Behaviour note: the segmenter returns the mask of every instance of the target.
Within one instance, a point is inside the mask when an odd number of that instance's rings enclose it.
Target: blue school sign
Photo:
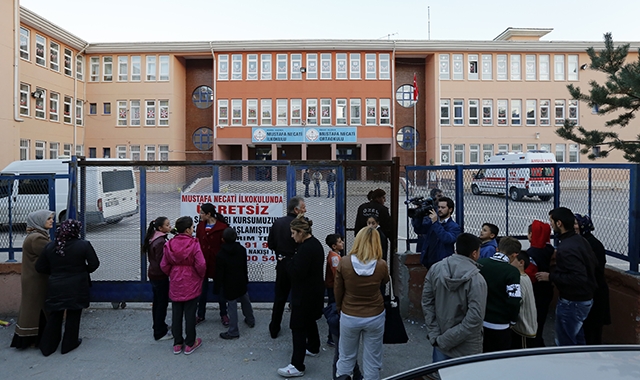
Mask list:
[[[252,142],[255,143],[353,143],[357,142],[357,129],[354,127],[327,127],[323,128],[313,127],[286,127],[284,128],[252,128]]]

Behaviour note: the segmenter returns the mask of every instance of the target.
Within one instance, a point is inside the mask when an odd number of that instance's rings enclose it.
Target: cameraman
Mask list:
[[[454,210],[454,204],[453,200],[447,197],[440,197],[437,202],[437,210],[431,209],[427,215],[418,214],[412,220],[412,224],[416,233],[424,235],[421,253],[421,263],[428,269],[437,262],[454,253],[454,244],[458,236],[461,232],[459,225],[453,220],[451,216]]]

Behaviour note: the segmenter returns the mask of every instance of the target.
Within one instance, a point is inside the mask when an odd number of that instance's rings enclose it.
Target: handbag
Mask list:
[[[406,331],[402,317],[401,317],[398,303],[393,291],[392,280],[390,276],[390,295],[384,295],[385,319],[385,326],[383,338],[383,344],[400,344],[407,343],[409,339]]]

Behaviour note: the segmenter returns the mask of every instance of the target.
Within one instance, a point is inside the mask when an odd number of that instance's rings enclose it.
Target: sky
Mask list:
[[[602,41],[604,32],[612,32],[614,41],[640,41],[640,28],[636,19],[640,11],[640,1],[636,0],[538,0],[534,1],[512,0],[325,0],[318,1],[298,0],[114,0],[105,1],[69,0],[20,0],[20,4],[87,42],[141,42],[253,40],[278,39],[345,39],[438,40],[491,40],[509,27],[534,28],[554,28],[543,40],[564,41]]]

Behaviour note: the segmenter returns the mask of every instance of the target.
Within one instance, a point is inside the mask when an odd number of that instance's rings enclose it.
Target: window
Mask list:
[[[536,125],[536,100],[526,100],[526,125]]]
[[[331,125],[332,120],[331,109],[331,99],[321,99],[320,101],[321,113],[321,117],[320,124],[323,125]]]
[[[537,150],[537,144],[533,144],[529,143],[530,144],[526,144],[527,151]]]
[[[232,99],[231,103],[232,109],[232,118],[231,125],[237,126],[241,126],[243,121],[242,116],[242,99]]]
[[[396,100],[402,107],[409,108],[413,107],[417,102],[413,100],[414,90],[414,86],[406,84],[400,86],[396,91]]]
[[[486,162],[493,154],[494,148],[493,144],[484,144],[482,145],[483,153],[483,161]]]
[[[141,57],[139,56],[131,56],[131,81],[140,81],[141,79]]]
[[[511,79],[512,80],[521,80],[521,56],[517,54],[515,54],[510,56]]]
[[[469,125],[479,125],[479,116],[478,112],[479,104],[479,100],[475,99],[471,99],[468,101],[469,107]]]
[[[331,53],[322,53],[324,54],[320,54],[320,68],[321,66],[320,77],[322,79],[331,79],[332,77],[331,70],[332,72],[331,63]]]
[[[130,145],[129,152],[130,150],[130,159],[133,161],[139,161],[141,160],[140,151],[140,145]]]
[[[277,116],[276,125],[284,126],[288,125],[288,116],[287,103],[287,99],[277,99],[276,102],[277,112]]]
[[[128,63],[129,59],[128,56],[118,56],[118,81],[127,81],[128,79]]]
[[[117,104],[118,110],[118,114],[117,125],[120,126],[126,126],[127,124],[127,101],[118,101]]]
[[[376,99],[366,99],[366,125],[375,125],[377,121],[376,111],[377,111],[376,106],[377,102]]]
[[[361,125],[362,121],[361,120],[361,99],[350,99],[350,125]]]
[[[103,81],[107,82],[111,82],[113,79],[113,68],[112,57],[110,56],[104,56],[103,59]]]
[[[59,94],[57,93],[50,93],[49,102],[49,117],[50,121],[58,121],[59,119]]]
[[[59,148],[59,143],[55,142],[50,142],[49,147],[49,158],[52,159],[56,159],[58,158]]]
[[[84,80],[84,57],[80,55],[76,55],[76,78],[81,81]]]
[[[385,53],[386,54],[379,54],[379,79],[383,80],[390,79],[390,55]]]
[[[84,149],[83,145],[79,144],[80,145],[76,145],[76,156],[83,156],[84,154]]]
[[[313,53],[308,53],[306,56],[307,67],[306,78],[308,80],[314,80],[318,79],[318,71],[317,54]]]
[[[515,143],[511,145],[513,153],[514,152],[522,152],[522,144],[520,143]]]
[[[463,61],[463,55],[461,54],[453,54],[453,80],[463,80],[464,78]]]
[[[440,99],[440,125],[447,125],[451,124],[451,118],[450,120],[451,110],[451,101],[448,99]]]
[[[219,99],[218,102],[218,125],[225,126],[229,124],[228,109],[229,103],[227,99]]]
[[[31,115],[30,114],[30,85],[21,83],[20,88],[20,115],[27,116]]]
[[[549,109],[550,105],[550,100],[541,100],[540,103],[540,125],[543,126],[550,125],[550,115],[549,117],[550,111]]]
[[[64,51],[64,71],[65,75],[70,76],[72,76],[72,51],[69,49],[65,48]]]
[[[169,124],[169,100],[160,100],[158,101],[159,109],[159,114],[158,125],[161,126],[168,126]]]
[[[509,149],[509,144],[498,144],[498,153],[507,153]]]
[[[482,57],[482,80],[492,80],[492,55],[488,54],[483,54]]]
[[[390,125],[390,104],[391,100],[389,99],[381,99],[379,100],[380,104],[380,125]]]
[[[272,100],[270,99],[262,99],[261,102],[261,125],[265,125],[268,126],[272,125]]]
[[[20,139],[20,160],[27,160],[29,159],[30,141],[31,140],[24,139]]]
[[[110,102],[107,102],[103,103],[103,114],[106,115],[110,115],[111,113],[111,104]]]
[[[502,54],[498,54],[497,57],[497,80],[507,80],[507,55]]]
[[[365,78],[368,79],[375,79],[377,78],[376,71],[376,54],[365,54],[365,63],[366,67]]]
[[[478,144],[470,144],[469,147],[470,151],[469,162],[471,164],[478,164],[480,163],[479,158],[480,160],[479,154],[480,156],[480,145]]]
[[[155,145],[145,145],[145,151],[146,161],[155,161],[156,159],[156,149]]]
[[[285,54],[277,54],[277,70],[276,79],[279,80],[286,80],[287,78],[287,55]]]
[[[291,99],[291,125],[302,125],[302,99]]]
[[[145,126],[155,126],[156,122],[156,104],[155,100],[146,100],[145,103]]]
[[[336,99],[336,125],[347,125],[347,100],[345,99]]]
[[[350,56],[350,79],[353,80],[357,80],[361,79],[361,65],[360,63],[361,59],[361,55],[358,53],[351,53]]]
[[[134,126],[140,126],[140,101],[138,100],[131,100],[130,103],[130,111],[129,115],[130,117],[130,121],[129,125]]]
[[[449,54],[440,54],[439,57],[439,79],[444,80],[449,80],[450,78],[450,63],[449,58],[450,60]]]
[[[317,112],[318,114],[317,103],[317,99],[307,99],[306,103],[307,105],[307,115],[306,124],[309,125],[317,125],[318,123]]]
[[[336,79],[347,79],[347,54],[345,53],[337,53],[336,56]],[[346,115],[345,117],[345,122],[346,120]]]
[[[35,158],[36,160],[40,160],[45,159],[45,150],[46,142],[42,141],[36,141],[35,144]]]
[[[156,79],[156,57],[154,56],[146,56],[146,80],[149,81],[155,81]]]
[[[483,105],[482,114],[483,112],[482,121],[482,125],[487,126],[491,126],[493,123],[493,114],[492,110],[493,106],[493,100],[489,99],[485,99],[484,101],[483,99]]]
[[[89,158],[96,158],[97,156],[97,152],[95,147],[90,147],[89,150]]]
[[[565,144],[556,144],[556,154],[555,152],[556,157],[556,161],[560,163],[565,162]]]
[[[90,81],[93,82],[98,82],[100,79],[100,57],[91,57],[90,60]]]
[[[451,146],[448,144],[442,144],[440,150],[441,151],[440,158],[441,164],[451,164]]]
[[[211,87],[204,85],[198,87],[193,91],[192,96],[192,100],[195,106],[199,109],[207,109],[213,105],[213,91]]]
[[[468,57],[469,66],[468,67],[468,79],[471,80],[478,80],[478,55],[476,54],[469,54]]]
[[[66,144],[63,144],[63,155],[66,157],[70,157],[72,154],[72,144],[68,143],[64,143]]]
[[[547,152],[551,152],[551,144],[540,144],[540,150],[546,151]]]
[[[59,45],[51,40],[49,49],[50,69],[51,69],[55,71],[59,71]]]
[[[569,111],[568,119],[572,122],[576,124],[578,124],[578,100],[569,100],[569,104],[568,113]]]
[[[555,100],[555,125],[562,125],[564,124],[565,114],[565,101],[563,100]]]
[[[253,126],[257,126],[258,124],[258,100],[256,99],[247,99],[247,125]]]
[[[453,103],[454,107],[453,111],[454,115],[454,120],[453,124],[456,125],[463,125],[464,123],[464,112],[463,114],[464,101],[461,99],[454,99]]]
[[[578,79],[578,67],[579,69],[578,55],[568,55],[567,58],[568,72],[567,76],[569,81],[577,81]]]
[[[111,156],[111,148],[109,147],[103,147],[103,158],[110,158]]]
[[[569,163],[578,163],[579,161],[579,145],[577,144],[569,144]]]
[[[501,99],[497,100],[497,117],[498,123],[497,121],[498,126],[505,126],[508,124],[507,121],[507,113],[508,101],[506,100]]]
[[[565,79],[565,75],[564,73],[565,69],[564,64],[564,55],[554,55],[554,79],[557,80],[563,80]]]
[[[464,144],[454,144],[454,164],[464,164]]]
[[[301,68],[302,66],[302,55],[300,54],[291,54],[291,80],[301,80],[302,78]]]
[[[44,89],[36,88],[36,91],[40,92],[41,96],[35,99],[35,117],[41,119],[45,119],[46,117],[45,104],[46,96],[46,92]]]
[[[534,55],[526,55],[525,58],[526,59],[525,66],[525,75],[526,80],[531,81],[535,81],[536,79],[536,56]]]
[[[84,104],[83,100],[78,99],[76,100],[75,115],[75,121],[76,125],[83,125],[83,104]]]
[[[258,55],[256,54],[250,54],[248,55],[247,56],[247,80],[257,80],[258,78]],[[257,121],[257,110],[256,112],[256,123]]]
[[[97,103],[90,103],[89,108],[89,114],[92,115],[96,115],[97,113]]]
[[[205,127],[201,127],[194,132],[192,136],[192,141],[197,150],[204,151],[211,150],[213,146],[213,131],[209,128]]]
[[[66,123],[70,124],[72,122],[71,109],[72,102],[72,98],[68,96],[64,96],[63,109],[63,122]]]
[[[116,154],[118,159],[126,159],[127,157],[127,146],[125,145],[116,145]]]
[[[233,54],[232,57],[232,75],[231,79],[234,80],[242,80],[242,55],[240,54]]]
[[[169,56],[165,55],[161,55],[160,57],[159,55],[159,80],[162,81],[169,81],[170,77]]]
[[[539,58],[539,80],[543,81],[547,81],[550,80],[550,56],[548,55],[540,55]]]
[[[20,42],[19,40],[20,48],[20,56],[22,59],[29,60],[30,58],[30,31],[24,27],[20,27]]]
[[[270,54],[262,54],[261,57],[261,80],[271,80],[272,78],[272,63],[271,65],[272,55]]]
[[[46,38],[37,34],[36,35],[36,47],[35,52],[36,60],[36,64],[42,66],[46,66]]]
[[[511,100],[511,125],[514,126],[521,126],[521,122],[522,100]]]
[[[160,145],[158,146],[159,156],[159,160],[162,161],[168,161],[169,159],[169,145]],[[168,166],[160,166],[158,171],[167,171],[169,170]]]

